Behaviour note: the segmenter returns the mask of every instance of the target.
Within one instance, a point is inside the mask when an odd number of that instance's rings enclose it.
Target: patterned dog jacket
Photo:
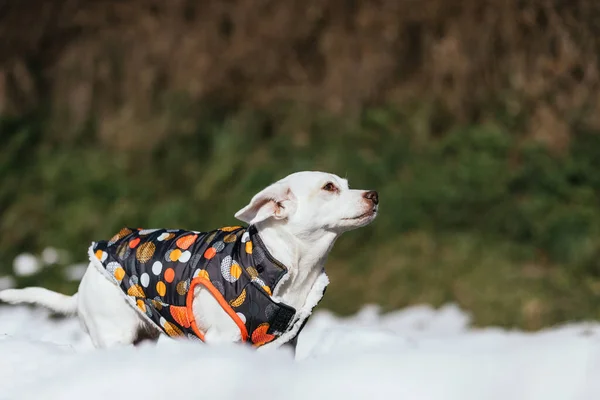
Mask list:
[[[201,285],[207,289],[239,327],[242,340],[258,347],[278,339],[295,325],[295,332],[283,341],[294,341],[306,322],[308,315],[298,317],[294,308],[280,302],[274,302],[271,296],[277,284],[287,272],[287,268],[270,255],[253,226],[246,228],[237,226],[222,228],[209,232],[161,229],[140,229],[124,228],[108,241],[94,242],[89,250],[101,265],[105,274],[119,286],[130,303],[149,321],[171,337],[184,337],[204,340],[204,336],[196,324],[192,310],[195,285]]]

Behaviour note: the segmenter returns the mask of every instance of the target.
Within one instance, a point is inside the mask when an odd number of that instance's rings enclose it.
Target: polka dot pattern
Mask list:
[[[213,247],[217,253],[219,253],[224,250],[225,246],[225,245],[224,241],[218,241],[214,243]]]
[[[176,286],[176,290],[178,294],[182,296],[186,295],[189,289],[190,285],[190,280],[188,279],[184,281],[180,281]]]
[[[165,296],[166,292],[166,284],[162,281],[158,281],[156,285],[156,292],[161,296]]]
[[[129,286],[139,285],[139,280],[138,276],[130,276],[128,282]]]
[[[112,245],[121,239],[132,233],[132,230],[128,228],[123,228],[109,240],[108,245],[110,246]]]
[[[170,322],[166,321],[163,326],[162,326],[166,334],[171,337],[175,337],[182,336],[184,335],[181,329],[180,329],[174,324]]]
[[[210,280],[210,276],[208,272],[209,271],[203,270],[201,270],[199,274],[199,277],[203,278],[207,280]]]
[[[233,243],[237,240],[237,236],[234,234],[228,234],[223,238],[223,242],[226,243]]]
[[[214,247],[210,247],[212,248],[207,249],[204,254],[204,257],[209,260],[213,258],[216,254],[217,253]]]
[[[105,268],[111,275],[115,280],[116,282],[120,283],[124,277],[125,275],[125,271],[119,263],[114,261],[108,263]]]
[[[146,313],[146,305],[144,301],[140,299],[139,298],[136,302],[137,306],[142,310],[142,312]]]
[[[155,261],[152,266],[152,273],[155,275],[160,275],[160,274],[162,271],[163,266],[161,262],[159,261]]]
[[[131,250],[127,242],[122,242],[117,249],[117,255],[119,259],[124,260],[128,258],[131,253]]]
[[[236,308],[241,306],[244,302],[246,299],[246,289],[243,289],[239,296],[235,299],[230,301],[229,303],[232,307]]]
[[[192,255],[190,260],[189,263],[190,267],[192,268],[196,268],[203,258],[203,255],[197,253]]]
[[[176,245],[180,248],[184,250],[187,250],[196,240],[198,236],[199,235],[193,234],[195,235],[187,235],[180,238],[176,241]]]
[[[231,232],[237,230],[241,228],[240,226],[230,226],[226,227],[222,227],[220,230],[224,232]]]
[[[242,270],[237,261],[233,260],[231,256],[226,256],[221,263],[221,274],[225,280],[231,283],[236,282],[242,274]]]
[[[262,287],[263,290],[270,296],[272,296],[272,292],[270,287],[260,278],[259,279],[259,274],[257,270],[253,267],[247,267],[246,270],[251,279],[251,281],[257,284]]]
[[[187,311],[186,307],[176,306],[170,306],[169,309],[171,315],[176,322],[180,325],[185,328],[189,328],[190,326],[190,322],[188,318]]]
[[[145,302],[144,304],[144,307],[145,313],[148,317],[152,318],[153,314],[152,308],[150,306],[146,306]]]
[[[253,267],[247,267],[246,270],[251,279],[255,279],[258,278],[259,274],[257,270]]]
[[[191,253],[188,251],[183,251],[179,257],[178,261],[182,263],[185,263],[189,261],[191,257]]]
[[[249,241],[250,239],[250,235],[248,231],[246,231],[242,234],[241,241],[243,243],[245,243]]]
[[[271,334],[266,334],[270,326],[268,323],[263,323],[258,326],[253,332],[251,338],[253,345],[258,347],[263,345],[275,339],[275,336]]]
[[[102,262],[106,261],[107,257],[108,257],[108,253],[105,252],[101,250],[97,250],[95,253],[96,258]]]
[[[152,298],[151,302],[154,308],[159,311],[162,310],[163,306],[163,303],[157,300],[153,299]]]
[[[175,237],[175,234],[173,233],[165,232],[158,236],[157,240],[160,242],[165,241],[166,241],[170,240]]]
[[[236,280],[234,281],[237,281],[240,277],[242,273],[242,269],[239,264],[235,261],[234,261],[230,269],[231,278]]]
[[[164,278],[167,283],[169,283],[173,282],[175,276],[175,272],[173,268],[170,268],[166,269],[164,274]]]
[[[155,232],[159,231],[159,229],[143,229],[139,231],[139,235],[142,236],[150,235],[151,234]]]
[[[258,284],[258,285],[262,287],[262,286],[266,286],[265,282],[261,279],[257,277],[256,277],[252,279],[252,282],[254,282]]]
[[[122,267],[118,267],[114,272],[114,276],[117,281],[117,282],[121,282],[125,275],[125,272],[123,268]]]
[[[199,277],[208,280],[210,280],[210,277],[208,271],[200,269],[199,269],[194,272],[193,278]]]
[[[150,282],[150,277],[148,273],[143,273],[140,277],[140,282],[143,287],[146,288],[149,286]]]
[[[106,269],[107,273],[124,293],[126,299],[168,336],[198,339],[193,328],[193,319],[188,313],[188,295],[192,286],[198,284],[205,285],[228,312],[237,314],[236,320],[248,334],[248,340],[255,346],[262,346],[280,335],[279,328],[268,334],[271,326],[283,327],[288,326],[293,314],[279,312],[282,306],[270,300],[274,286],[288,270],[269,257],[252,227],[246,229],[235,226],[227,226],[211,232],[205,232],[165,229],[124,228],[109,241],[94,242],[93,255]]]
[[[204,257],[209,260],[216,256],[219,253],[224,250],[226,244],[222,241],[217,241],[219,242],[216,242],[209,248],[204,252]]]
[[[178,261],[182,253],[183,252],[179,249],[173,249],[175,250],[171,250],[171,251],[169,254],[170,261]]]
[[[142,298],[145,297],[144,291],[143,290],[141,286],[137,285],[131,285],[127,291],[127,294],[130,296]]]
[[[145,263],[151,260],[154,254],[156,249],[156,245],[152,242],[145,242],[138,247],[136,251],[136,257],[139,262],[144,263]]]
[[[206,242],[204,243],[211,243],[217,235],[218,232],[216,231],[207,235],[204,241]]]

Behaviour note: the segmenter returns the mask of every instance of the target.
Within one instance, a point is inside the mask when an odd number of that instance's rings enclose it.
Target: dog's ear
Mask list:
[[[274,183],[255,195],[248,205],[238,211],[235,215],[236,218],[250,225],[266,220],[269,218],[282,219],[286,218],[295,211],[296,203],[296,198],[287,184],[281,183]]]

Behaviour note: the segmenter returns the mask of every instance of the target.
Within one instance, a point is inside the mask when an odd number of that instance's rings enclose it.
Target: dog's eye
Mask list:
[[[333,192],[337,191],[337,187],[333,184],[334,183],[328,182],[321,188],[326,191]]]

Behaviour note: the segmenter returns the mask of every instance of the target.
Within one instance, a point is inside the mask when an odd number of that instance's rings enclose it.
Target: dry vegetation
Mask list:
[[[469,122],[485,120],[499,107],[514,115],[529,114],[524,132],[560,151],[568,142],[572,123],[600,127],[600,101],[598,57],[600,32],[600,4],[592,0],[467,0],[381,1],[335,0],[205,0],[157,0],[62,0],[17,2],[6,0],[0,8],[0,113],[21,113],[45,100],[51,103],[59,135],[73,135],[93,115],[99,122],[99,136],[111,144],[125,131],[131,140],[119,139],[119,146],[135,146],[140,135],[149,146],[168,134],[175,118],[184,130],[186,123],[176,109],[174,118],[163,111],[179,97],[232,109],[243,107],[268,108],[285,101],[353,116],[368,105],[390,102],[399,104],[417,99],[439,104],[454,116]]]

